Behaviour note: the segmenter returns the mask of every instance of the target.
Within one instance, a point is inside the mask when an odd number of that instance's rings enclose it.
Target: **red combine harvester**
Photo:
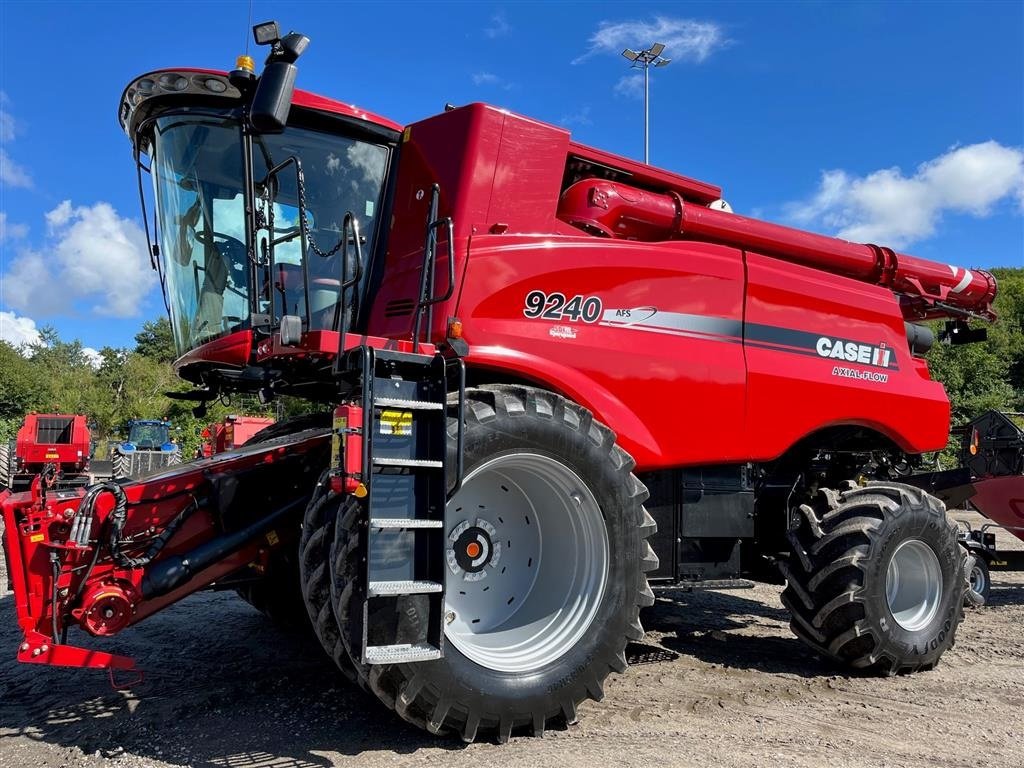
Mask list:
[[[92,481],[89,471],[93,444],[86,417],[82,415],[48,414],[29,413],[17,434],[13,452],[8,456],[8,467],[2,481],[14,492],[27,490],[35,477],[47,473],[47,481],[54,487],[86,486]]]
[[[199,458],[208,458],[214,455],[242,446],[260,431],[273,424],[275,420],[271,418],[229,415],[221,422],[211,424],[203,430]]]
[[[949,400],[923,359],[934,338],[920,320],[947,317],[950,341],[977,339],[970,318],[991,319],[992,276],[746,218],[726,211],[719,188],[576,143],[565,130],[476,103],[406,126],[295,88],[296,62],[309,40],[268,23],[253,30],[271,52],[259,78],[244,59],[233,73],[179,69],[147,73],[127,85],[118,114],[141,170],[152,173],[159,244],[152,244],[180,356],[175,365],[199,405],[231,392],[300,396],[323,405],[324,413],[276,423],[238,449],[133,482],[97,484],[87,490],[0,495],[26,662],[129,670],[132,659],[68,644],[70,627],[101,637],[119,632],[196,590],[249,573],[262,606],[306,610],[320,640],[339,667],[408,721],[432,732],[505,740],[517,728],[540,734],[551,722],[574,722],[582,700],[601,697],[606,676],[626,670],[626,644],[643,638],[639,609],[654,603],[651,584],[729,585],[750,577],[788,583],[783,595],[795,633],[825,658],[882,675],[931,668],[950,645],[963,615],[965,553],[939,499],[900,481],[917,455],[946,446]]]

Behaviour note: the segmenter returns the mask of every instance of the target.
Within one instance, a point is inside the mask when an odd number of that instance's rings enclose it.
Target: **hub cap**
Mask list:
[[[603,516],[595,497],[574,471],[558,461],[538,454],[510,454],[489,460],[468,474],[460,491],[449,503],[446,511],[447,541],[446,637],[460,652],[479,665],[498,671],[519,672],[537,669],[561,657],[578,642],[592,622],[603,597],[608,570],[609,548]]]
[[[940,563],[932,548],[919,539],[907,539],[895,550],[887,568],[886,591],[888,606],[896,623],[906,631],[917,631],[927,626],[935,617],[941,601],[943,589]]]

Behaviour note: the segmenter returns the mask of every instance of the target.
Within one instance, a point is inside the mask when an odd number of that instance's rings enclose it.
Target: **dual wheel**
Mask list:
[[[575,722],[577,706],[587,698],[601,699],[606,676],[626,669],[626,643],[643,638],[639,609],[654,602],[644,573],[658,566],[647,539],[656,529],[643,504],[648,492],[632,473],[633,461],[615,443],[614,434],[583,409],[556,395],[527,387],[493,386],[468,391],[465,413],[464,484],[447,506],[445,528],[447,578],[444,657],[430,662],[361,665],[360,603],[354,589],[364,566],[356,530],[362,513],[356,503],[322,492],[313,497],[304,522],[299,562],[304,599],[319,639],[344,672],[408,721],[434,733],[453,732],[469,742],[479,737],[505,741],[514,729],[526,728],[539,735],[552,723]],[[393,607],[395,621],[425,621],[420,602],[412,596]]]

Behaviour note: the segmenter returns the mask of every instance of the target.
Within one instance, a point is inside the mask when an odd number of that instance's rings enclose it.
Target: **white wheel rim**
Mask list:
[[[887,570],[886,581],[886,597],[890,611],[897,624],[907,631],[918,631],[931,623],[937,614],[943,593],[942,574],[938,558],[930,546],[918,539],[908,539],[898,546],[891,557]]]
[[[496,671],[520,673],[540,668],[558,659],[574,647],[593,622],[603,598],[609,567],[608,536],[600,506],[586,484],[566,465],[545,455],[516,453],[493,458],[468,473],[461,489],[446,507],[447,552],[446,639],[464,655],[479,665]]]

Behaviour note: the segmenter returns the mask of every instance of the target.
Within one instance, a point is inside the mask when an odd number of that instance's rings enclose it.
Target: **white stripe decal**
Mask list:
[[[966,269],[964,271],[964,276],[958,284],[951,291],[955,293],[960,293],[973,281],[973,276],[970,270]],[[955,277],[955,270],[954,275]]]

